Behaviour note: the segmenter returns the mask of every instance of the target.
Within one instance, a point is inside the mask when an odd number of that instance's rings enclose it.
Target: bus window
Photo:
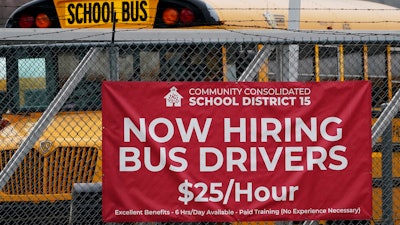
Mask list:
[[[58,70],[59,72],[58,77],[60,84],[64,84],[68,78],[74,71],[82,59],[83,55],[79,54],[75,54],[70,52],[58,53]],[[110,80],[110,55],[108,50],[103,50],[97,55],[96,60],[98,63],[89,69],[87,73],[87,79],[92,80],[100,81],[106,80]],[[119,80],[129,80],[133,73],[133,56],[125,53],[120,53],[118,56],[118,64]]]
[[[397,92],[400,88],[400,67],[398,63],[399,61],[400,63],[400,48],[398,47],[392,47],[391,50],[392,55],[391,58],[391,66],[393,78],[392,76],[393,87],[393,91],[392,89],[393,94]]]
[[[0,113],[4,113],[6,110],[6,102],[5,104],[6,99],[7,83],[6,85],[7,80],[6,73],[6,58],[4,57],[0,57]],[[1,120],[1,115],[0,118]]]
[[[118,58],[119,76],[119,80],[140,81],[213,81],[222,80],[221,63],[221,48],[216,48],[212,46],[204,45],[184,45],[162,46],[152,46],[143,48],[139,46],[129,50],[120,49]]]
[[[338,51],[338,46],[336,45],[320,45],[319,50],[320,62],[320,66],[319,64],[320,71],[321,81],[326,81],[339,80],[339,72]]]
[[[102,81],[110,79],[110,69],[109,56],[108,51],[104,50],[99,52],[95,60],[97,63],[89,68],[82,80],[80,80],[74,90],[66,101],[62,109],[68,111],[74,110],[83,111],[97,110],[101,109],[101,85]],[[72,75],[82,59],[86,51],[77,51],[75,52],[67,52],[59,53],[57,57],[58,83],[60,89],[64,85],[68,78]]]
[[[388,79],[386,65],[386,60],[385,49],[380,46],[375,46],[371,45],[373,46],[369,46],[368,67],[368,73],[369,79],[372,83],[372,104],[373,108],[379,109],[382,105],[382,104],[386,103],[390,100],[389,95]]]
[[[222,48],[215,48],[215,46],[203,45],[177,46],[177,49],[172,48],[160,49],[161,53],[160,58],[161,62],[160,75],[161,80],[166,81],[218,81],[222,80],[222,75],[221,71],[222,65],[221,54]],[[188,50],[182,50],[184,49],[190,49]]]
[[[225,77],[226,81],[237,81],[239,77],[243,74],[246,69],[255,57],[259,49],[257,44],[251,43],[243,43],[239,44],[233,43],[231,44],[226,44],[223,46],[224,50],[224,54],[222,56],[226,65]]]
[[[355,45],[345,45],[344,48],[344,59],[343,66],[345,74],[344,80],[362,80],[366,78],[363,75],[363,46]]]
[[[2,57],[0,57],[0,92],[5,92],[6,90],[6,58]]]
[[[19,107],[42,107],[48,105],[48,100],[46,92],[46,63],[44,58],[28,58],[24,59],[18,59],[18,68],[19,90]]]
[[[140,52],[140,76],[142,81],[150,81],[155,80],[159,73],[160,64],[160,60],[159,53],[157,52]]]

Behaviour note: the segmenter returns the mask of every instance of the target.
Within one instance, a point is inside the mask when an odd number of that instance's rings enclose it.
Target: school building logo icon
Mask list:
[[[172,87],[167,95],[164,96],[164,98],[166,101],[166,107],[181,107],[181,101],[183,97],[183,96],[178,93],[176,87]]]

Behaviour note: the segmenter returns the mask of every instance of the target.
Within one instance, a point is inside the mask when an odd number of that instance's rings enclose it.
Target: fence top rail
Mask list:
[[[281,44],[320,42],[343,43],[372,42],[400,42],[400,31],[351,31],[305,30],[298,31],[280,30],[232,30],[210,29],[148,29],[136,30],[130,29],[128,30],[116,30],[114,38],[115,42],[132,42],[145,43],[149,42],[156,43],[170,43],[225,42],[235,42],[239,41],[244,42],[259,42],[275,44]],[[0,45],[4,45],[25,42],[91,42],[111,42],[113,33],[110,29],[20,29],[0,28]]]

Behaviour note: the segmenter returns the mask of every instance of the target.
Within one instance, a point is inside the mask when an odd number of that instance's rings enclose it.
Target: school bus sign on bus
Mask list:
[[[115,11],[115,22],[124,24],[127,26],[136,23],[149,26],[151,21],[150,18],[155,18],[155,13],[154,6],[151,8],[155,1],[143,0],[139,1],[85,1],[74,2],[68,1],[57,1],[58,8],[58,14],[65,18],[65,27],[88,26],[95,24],[100,25],[109,24],[113,22],[113,14]]]
[[[370,219],[372,215],[372,196],[370,110],[371,98],[367,97],[371,91],[370,83],[365,81],[349,82],[295,83],[236,83],[174,82],[166,83],[130,82],[104,82],[103,91],[103,219],[108,222],[167,221],[233,221]]]

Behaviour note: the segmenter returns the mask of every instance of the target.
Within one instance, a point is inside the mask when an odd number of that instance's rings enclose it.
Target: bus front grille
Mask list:
[[[21,164],[13,174],[2,190],[3,193],[10,195],[24,195],[47,194],[60,194],[71,193],[73,184],[76,183],[89,183],[93,181],[96,165],[98,158],[98,149],[90,147],[58,147],[48,155],[44,156],[34,149],[31,150],[23,160]],[[0,169],[2,170],[15,152],[17,151],[16,150],[6,150],[0,151]]]

